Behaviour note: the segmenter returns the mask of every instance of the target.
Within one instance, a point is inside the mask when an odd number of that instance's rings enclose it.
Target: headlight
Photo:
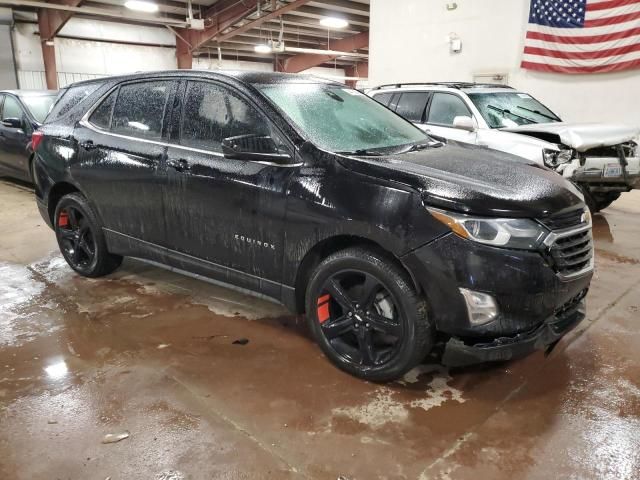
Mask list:
[[[531,219],[510,219],[483,217],[478,217],[427,207],[428,211],[438,220],[448,226],[455,233],[464,238],[485,244],[516,249],[538,249],[550,231]]]
[[[546,166],[551,167],[556,167],[561,164],[569,162],[573,156],[573,152],[571,149],[559,150],[547,149],[543,149],[543,160]]]

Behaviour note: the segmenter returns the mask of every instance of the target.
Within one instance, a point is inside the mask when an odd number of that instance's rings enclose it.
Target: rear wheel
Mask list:
[[[84,276],[91,277],[98,277],[106,275],[114,271],[122,263],[122,257],[108,253],[101,226],[94,212],[84,197],[78,193],[72,193],[63,197],[55,208],[54,226],[59,247],[65,259],[72,269]]]
[[[312,275],[307,289],[306,300],[307,319],[316,340],[329,359],[340,368],[360,378],[375,381],[389,381],[401,376],[422,361],[433,345],[433,334],[428,320],[426,303],[415,291],[405,273],[391,261],[372,251],[360,248],[351,248],[331,255],[320,264]]]

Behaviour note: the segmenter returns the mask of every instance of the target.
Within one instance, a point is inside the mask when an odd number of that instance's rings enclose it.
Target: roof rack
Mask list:
[[[503,88],[512,89],[513,87],[506,85],[486,83],[460,82],[414,82],[410,83],[399,83],[385,84],[374,87],[373,90],[377,90],[388,87],[400,88],[404,86],[427,86],[434,85],[457,89],[478,87],[497,88]]]

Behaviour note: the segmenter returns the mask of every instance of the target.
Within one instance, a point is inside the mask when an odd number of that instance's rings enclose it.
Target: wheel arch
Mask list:
[[[83,193],[78,187],[71,183],[66,181],[60,181],[53,185],[50,189],[47,196],[47,211],[52,225],[55,225],[54,216],[57,205],[64,196],[73,193]]]
[[[420,284],[409,269],[398,257],[378,243],[370,239],[355,235],[341,234],[324,239],[312,247],[304,256],[298,267],[295,282],[295,305],[297,313],[304,313],[305,309],[305,297],[306,287],[312,273],[321,262],[330,255],[341,250],[352,247],[363,247],[371,250],[379,254],[394,264],[407,274],[417,292],[422,294],[422,289]]]

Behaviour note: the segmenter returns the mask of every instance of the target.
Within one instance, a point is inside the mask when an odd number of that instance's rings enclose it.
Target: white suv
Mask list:
[[[638,157],[638,144],[639,128],[621,125],[601,124],[571,124],[563,122],[558,116],[529,94],[502,85],[461,83],[433,83],[384,85],[368,91],[368,95],[404,117],[434,137],[487,147],[516,155],[546,166],[572,180],[581,187],[590,208],[595,212],[607,207],[624,192],[640,187],[640,161]]]

